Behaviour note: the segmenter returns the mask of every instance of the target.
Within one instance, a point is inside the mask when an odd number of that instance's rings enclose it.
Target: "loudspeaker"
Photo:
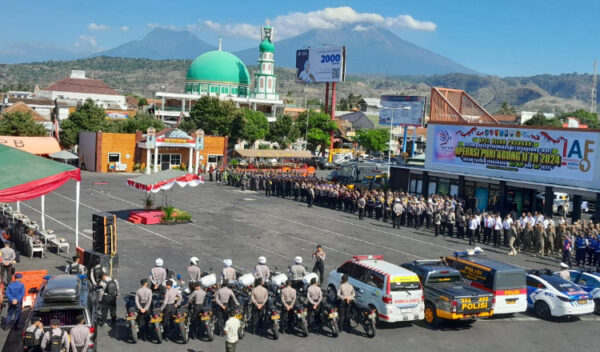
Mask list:
[[[118,255],[116,254],[114,255],[106,254],[90,250],[86,250],[83,254],[83,264],[88,270],[89,275],[92,275],[91,268],[93,268],[99,261],[101,265],[111,278],[116,279],[118,272]]]
[[[93,250],[105,254],[116,254],[117,250],[116,219],[116,215],[111,213],[107,213],[99,213],[93,214],[92,224],[93,236]]]

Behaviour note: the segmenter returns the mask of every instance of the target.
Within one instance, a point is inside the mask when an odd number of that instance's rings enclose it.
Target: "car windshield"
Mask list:
[[[433,274],[429,276],[428,281],[430,283],[451,282],[457,282],[461,281],[461,276],[458,274],[445,275],[443,274]]]
[[[581,290],[579,287],[568,281],[562,279],[558,277],[550,276],[544,277],[544,279],[557,290],[566,294],[570,294]]]
[[[51,319],[58,319],[61,326],[69,326],[76,325],[76,320],[77,316],[82,315],[85,317],[85,309],[62,309],[60,310],[51,310],[35,311],[33,315],[35,317],[40,317],[42,322],[44,326],[49,326]]]
[[[495,281],[495,290],[506,290],[517,289],[517,288],[521,289],[526,287],[526,281],[524,272],[507,272],[509,273],[503,272],[505,273],[499,273]]]
[[[420,289],[420,285],[419,281],[409,281],[405,282],[391,282],[390,285],[390,290],[393,292],[399,291],[416,290]]]

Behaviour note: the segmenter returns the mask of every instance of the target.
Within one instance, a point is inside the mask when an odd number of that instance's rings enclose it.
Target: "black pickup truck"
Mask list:
[[[460,272],[453,268],[447,266],[439,260],[421,260],[403,264],[403,267],[416,273],[420,280],[423,286],[425,298],[425,319],[427,323],[434,326],[440,323],[441,319],[474,321],[478,318],[483,317],[490,317],[493,313],[493,303],[494,298],[493,294],[477,288],[463,284]]]

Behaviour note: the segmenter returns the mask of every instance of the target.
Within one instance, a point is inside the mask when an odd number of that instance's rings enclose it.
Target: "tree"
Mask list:
[[[115,128],[118,132],[127,133],[134,133],[137,131],[141,131],[146,132],[148,128],[152,127],[159,131],[165,128],[164,123],[150,114],[137,111],[133,117],[125,120],[116,120],[112,123],[119,125]]]
[[[561,123],[560,119],[556,118],[549,119],[545,117],[545,115],[541,112],[537,112],[533,117],[525,122],[524,125],[533,126],[543,126],[558,127],[562,127],[562,123]]]
[[[68,148],[78,143],[79,132],[83,131],[92,132],[97,132],[101,130],[105,132],[113,132],[114,128],[110,121],[106,119],[106,115],[104,109],[95,105],[91,99],[88,99],[85,103],[78,107],[74,112],[69,115],[69,118],[61,123],[62,131],[60,135],[60,141],[63,146]]]
[[[319,148],[322,152],[329,147],[330,141],[330,134],[337,129],[337,125],[331,120],[329,115],[323,112],[316,112],[311,110],[308,120],[308,149],[314,152]],[[299,127],[301,134],[306,127],[307,112],[303,112],[299,116],[295,124]]]
[[[47,133],[44,127],[33,120],[33,115],[29,112],[16,111],[11,113],[5,113],[0,120],[0,135],[19,136],[46,136]]]
[[[148,104],[146,98],[143,97],[138,100],[138,107],[141,108]]]
[[[299,126],[292,119],[289,115],[283,115],[270,125],[269,134],[269,138],[272,142],[276,142],[279,144],[280,148],[285,149],[299,138],[300,134]]]
[[[341,111],[346,111],[350,109],[350,106],[348,100],[345,98],[341,98],[338,104],[337,109]]]
[[[241,137],[252,145],[258,140],[263,139],[266,137],[269,131],[269,123],[267,119],[262,112],[248,109],[243,109],[244,122]]]
[[[356,140],[358,144],[367,150],[371,152],[380,152],[384,150],[388,147],[389,137],[389,129],[361,129],[356,132]]]
[[[565,119],[568,117],[574,117],[578,119],[580,123],[588,126],[588,128],[600,128],[600,122],[598,121],[598,117],[597,113],[592,113],[582,109],[571,112],[567,112],[559,115],[560,120]]]
[[[515,107],[511,106],[508,102],[504,101],[501,105],[498,111],[498,114],[505,115],[514,115],[516,114],[516,110]]]
[[[189,130],[195,130],[199,128],[203,129],[207,135],[222,136],[232,136],[241,131],[235,131],[231,128],[234,127],[234,120],[241,116],[235,114],[238,109],[232,101],[221,101],[218,97],[202,96],[196,103],[190,112],[189,118],[186,118],[182,128]],[[239,123],[235,127],[240,128]]]

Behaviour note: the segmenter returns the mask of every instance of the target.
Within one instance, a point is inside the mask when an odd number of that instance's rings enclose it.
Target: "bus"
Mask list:
[[[494,294],[495,299],[494,314],[509,314],[527,311],[527,298],[526,275],[525,270],[516,266],[487,258],[480,254],[471,255],[466,252],[455,252],[453,257],[444,257],[446,264],[459,270],[463,277],[464,282],[472,286],[480,288]]]

